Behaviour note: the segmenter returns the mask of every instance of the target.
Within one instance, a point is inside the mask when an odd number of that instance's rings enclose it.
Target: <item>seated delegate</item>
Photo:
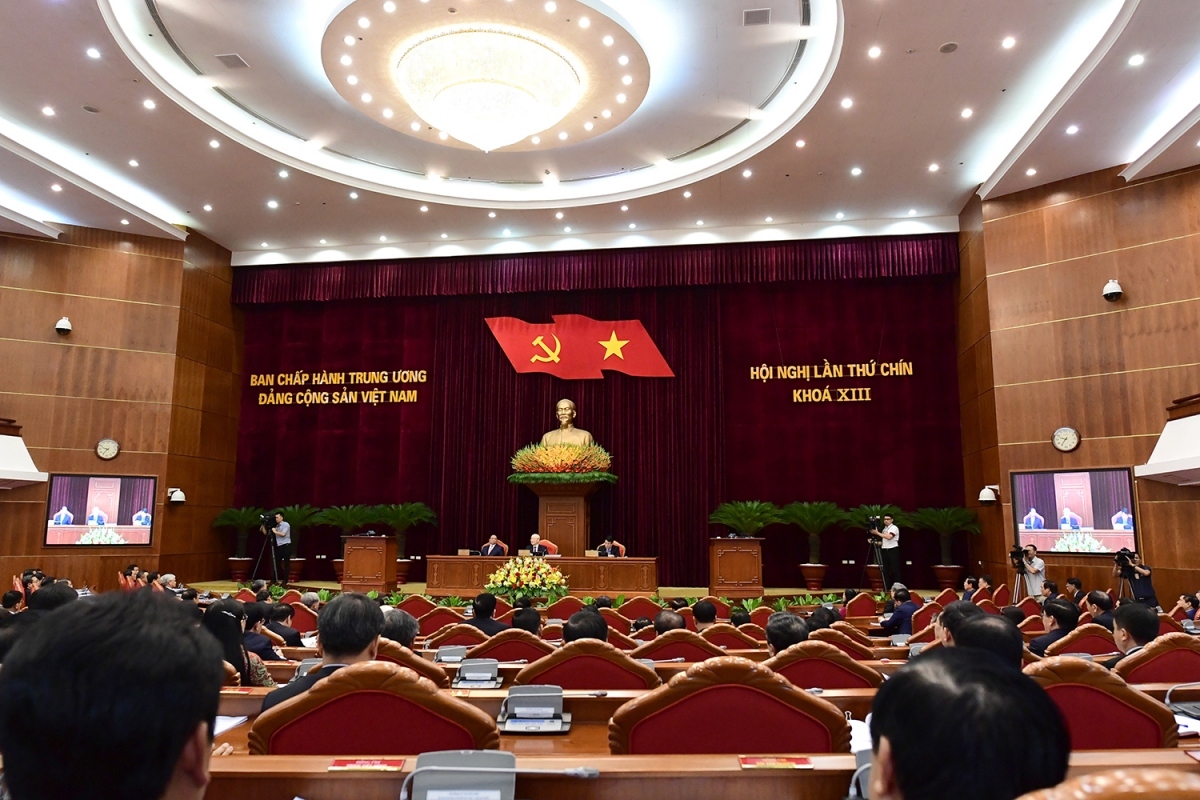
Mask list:
[[[623,546],[614,540],[612,536],[606,536],[604,542],[597,550],[597,555],[601,557],[623,557],[622,551]]]

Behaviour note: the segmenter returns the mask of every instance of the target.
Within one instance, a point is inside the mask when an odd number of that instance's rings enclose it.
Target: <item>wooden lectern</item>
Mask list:
[[[526,484],[539,498],[539,536],[558,545],[558,555],[570,557],[584,557],[586,549],[591,549],[589,497],[600,486],[599,482],[587,483],[550,484],[536,483]]]
[[[344,566],[341,587],[343,592],[367,592],[373,590],[383,593],[395,592],[397,567],[397,544],[394,536],[344,536]]]
[[[710,595],[735,599],[762,597],[764,591],[762,577],[761,550],[763,538],[715,538],[710,540],[710,577],[708,590]]]

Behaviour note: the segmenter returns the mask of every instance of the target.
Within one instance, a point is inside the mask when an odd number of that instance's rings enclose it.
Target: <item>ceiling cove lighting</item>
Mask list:
[[[399,46],[394,79],[404,99],[424,121],[455,138],[486,152],[522,141],[558,123],[580,102],[588,78],[581,61],[561,44],[529,31],[503,25],[458,25],[427,31]]]

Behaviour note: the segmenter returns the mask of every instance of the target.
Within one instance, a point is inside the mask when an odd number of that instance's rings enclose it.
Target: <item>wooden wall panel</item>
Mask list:
[[[1011,471],[1129,466],[1145,463],[1166,420],[1165,408],[1174,399],[1200,390],[1200,170],[1192,169],[1127,185],[1112,169],[987,201],[982,207],[982,243],[988,312],[990,350],[998,476],[1004,502],[984,512],[984,533],[972,546],[973,567],[1003,573],[1009,570],[1004,555],[1014,537],[1008,493]],[[1200,553],[1188,536],[1200,511],[1200,489],[1142,481],[1136,483],[1141,548],[1154,573],[1160,600],[1169,605],[1180,592],[1199,588]],[[1060,582],[1077,575],[1089,588],[1113,586],[1109,558],[1048,556],[1050,576]],[[977,359],[973,370],[959,369],[975,386],[960,385],[960,397],[973,397],[972,431],[963,437],[987,451],[980,427],[988,412],[982,408],[981,365]],[[1062,424],[1079,428],[1083,441],[1075,452],[1061,455],[1048,443],[1051,432]],[[988,472],[981,457],[966,460],[968,502],[980,489],[977,475]],[[1106,303],[1099,292],[1108,278],[1119,278],[1126,294],[1119,303]],[[960,334],[961,362],[971,355],[973,330]],[[975,281],[980,271],[973,258],[962,280]],[[963,287],[964,298],[980,289]]]

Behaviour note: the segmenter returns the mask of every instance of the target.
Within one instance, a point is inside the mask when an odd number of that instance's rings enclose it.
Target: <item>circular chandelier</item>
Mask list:
[[[578,105],[587,88],[586,71],[576,56],[553,41],[527,30],[499,25],[461,25],[426,32],[398,47],[394,79],[402,96],[416,114],[429,125],[458,140],[488,152],[522,141],[557,124]]]

